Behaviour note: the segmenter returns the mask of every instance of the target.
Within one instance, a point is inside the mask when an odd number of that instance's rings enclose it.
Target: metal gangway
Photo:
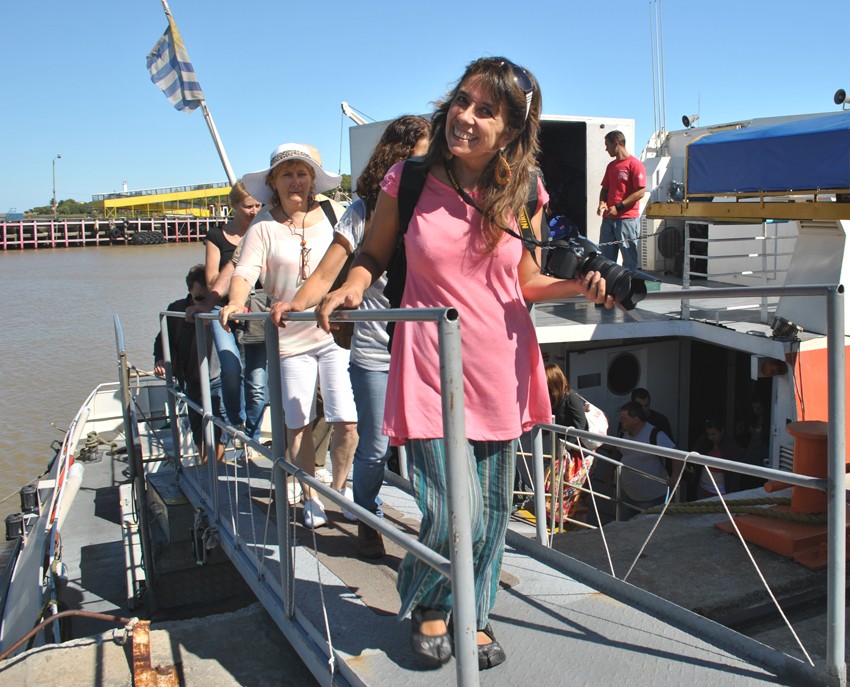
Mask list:
[[[183,317],[183,313],[161,313],[177,483],[206,522],[206,541],[221,546],[320,684],[330,685],[431,684],[435,678],[462,685],[511,684],[533,677],[535,682],[560,682],[572,675],[589,685],[629,680],[632,684],[677,685],[686,683],[727,685],[799,683],[847,684],[844,659],[844,410],[843,305],[840,287],[794,287],[792,295],[825,297],[828,311],[831,426],[829,440],[830,480],[821,480],[690,453],[648,447],[672,458],[825,490],[829,497],[829,611],[826,673],[610,576],[549,550],[545,518],[538,518],[535,536],[508,531],[504,568],[520,582],[500,594],[492,616],[509,657],[506,665],[479,674],[475,641],[471,533],[464,461],[457,458],[465,451],[460,320],[454,308],[340,312],[331,318],[337,321],[380,320],[436,323],[439,334],[444,427],[448,462],[448,501],[453,530],[451,558],[446,560],[390,524],[357,506],[287,461],[278,365],[268,365],[273,444],[270,450],[214,417],[211,409],[206,323],[213,315],[197,316],[196,325],[202,382],[202,405],[196,406],[172,386],[166,317]],[[287,479],[293,476],[316,490],[324,499],[345,508],[392,541],[451,579],[454,602],[455,659],[437,672],[417,670],[407,645],[409,629],[390,616],[376,616],[306,547],[297,543],[294,507],[287,497]],[[214,424],[238,435],[265,458],[255,465],[229,466],[209,455],[203,465],[182,455],[178,409],[183,404],[203,413],[207,446],[213,447]],[[543,485],[543,430],[562,432],[568,441],[594,434],[548,425],[532,430],[535,485]],[[411,515],[415,510],[400,481],[381,490],[385,498],[406,500]],[[269,361],[278,357],[278,328],[265,321]],[[258,508],[250,493],[259,486],[270,489],[269,508]],[[707,289],[699,297],[735,297],[742,289]],[[534,493],[538,513],[546,512],[542,487]],[[687,292],[648,295],[648,298],[687,298]],[[605,437],[605,442],[627,447],[629,440]],[[312,314],[291,314],[292,320],[311,320]],[[264,314],[245,314],[244,319],[267,318]]]

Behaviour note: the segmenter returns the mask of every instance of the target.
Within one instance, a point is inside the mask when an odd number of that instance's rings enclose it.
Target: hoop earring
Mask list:
[[[495,180],[498,185],[503,187],[508,185],[512,176],[512,171],[508,162],[503,155],[503,149],[500,149],[498,155],[495,166],[494,171]]]

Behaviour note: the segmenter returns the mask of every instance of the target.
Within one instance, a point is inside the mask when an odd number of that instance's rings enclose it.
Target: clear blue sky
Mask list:
[[[376,120],[429,111],[471,60],[482,55],[504,55],[534,72],[542,85],[544,113],[634,118],[637,138],[627,145],[638,154],[654,129],[649,0],[632,0],[459,3],[437,0],[422,4],[401,1],[296,3],[266,0],[240,2],[171,0],[170,6],[237,176],[264,167],[274,146],[291,140],[316,144],[330,170],[348,172],[348,119],[341,118],[340,103],[344,100]],[[174,110],[149,78],[144,59],[167,26],[159,0],[44,0],[3,4],[2,135],[0,175],[0,212],[49,204],[52,196],[52,161],[56,155],[57,198],[90,201],[93,194],[119,191],[125,179],[130,190],[226,180],[200,110],[187,115]],[[850,52],[845,34],[850,22],[850,0],[715,0],[699,3],[668,0],[661,2],[667,129],[681,128],[680,116],[699,111],[702,124],[789,113],[838,111],[831,98],[838,87],[850,91]]]

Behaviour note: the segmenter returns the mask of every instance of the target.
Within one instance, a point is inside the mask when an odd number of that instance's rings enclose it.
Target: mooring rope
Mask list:
[[[790,497],[764,497],[760,498],[733,500],[727,500],[728,510],[736,514],[753,514],[768,518],[812,524],[822,524],[828,521],[827,513],[815,513],[809,514],[764,507],[771,505],[789,505],[791,501]],[[718,513],[726,512],[720,501],[708,502],[710,503],[696,502],[670,504],[665,511],[669,514],[695,514]],[[662,506],[657,506],[642,512],[645,514],[656,514],[662,512]]]

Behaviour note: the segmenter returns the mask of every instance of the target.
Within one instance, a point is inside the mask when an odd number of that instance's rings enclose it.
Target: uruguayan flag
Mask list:
[[[154,84],[160,88],[175,108],[186,113],[197,108],[204,97],[177,27],[170,14],[167,14],[168,27],[147,57],[147,66]]]

